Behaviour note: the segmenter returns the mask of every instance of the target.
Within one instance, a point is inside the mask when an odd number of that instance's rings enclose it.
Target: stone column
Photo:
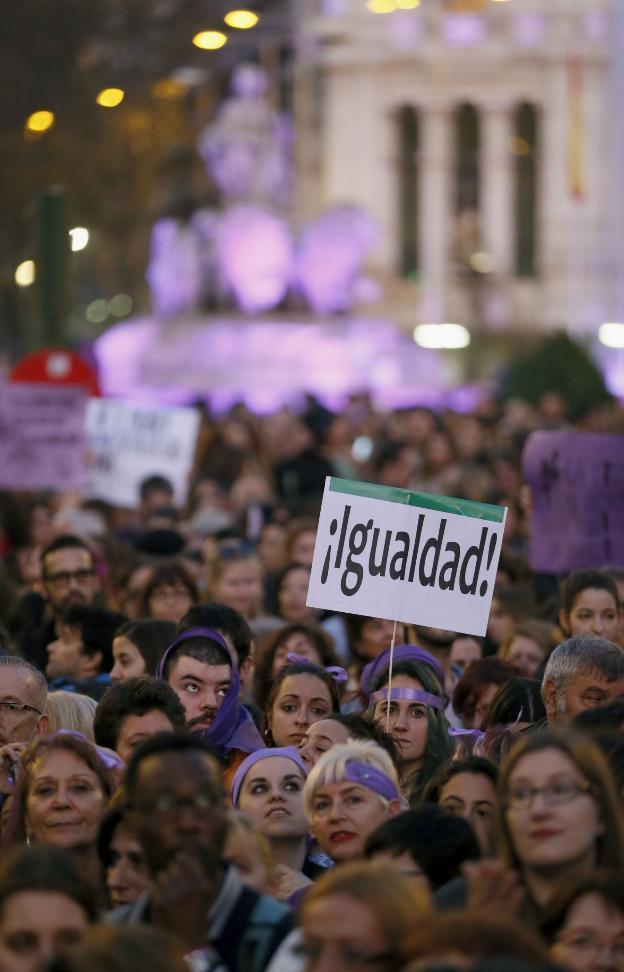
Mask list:
[[[509,140],[513,132],[513,107],[509,104],[487,103],[479,106],[480,132],[480,207],[481,249],[491,255],[495,274],[507,277],[513,273],[513,241],[514,233],[513,216],[513,171]]]
[[[422,272],[422,294],[420,314],[423,321],[442,322],[447,318],[447,289],[452,229],[452,190],[453,152],[452,106],[432,104],[421,109],[420,191],[420,248]]]

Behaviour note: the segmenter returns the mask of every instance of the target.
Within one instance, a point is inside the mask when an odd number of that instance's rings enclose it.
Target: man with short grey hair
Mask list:
[[[47,683],[44,674],[20,656],[0,655],[0,794],[11,792],[19,762],[21,753],[36,735],[45,733],[49,720],[44,711],[47,699]]]
[[[548,658],[542,682],[542,696],[549,726],[567,726],[580,712],[607,704],[617,697],[624,695],[624,650],[615,643],[591,634],[585,634],[568,639],[557,646]]]

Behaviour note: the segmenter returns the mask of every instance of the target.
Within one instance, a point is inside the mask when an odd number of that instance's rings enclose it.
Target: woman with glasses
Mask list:
[[[196,584],[192,577],[184,565],[180,563],[173,563],[156,566],[144,588],[141,609],[141,617],[171,622],[177,624],[193,605],[198,602],[199,596]]]
[[[624,880],[621,875],[611,872],[597,872],[574,886],[562,889],[550,906],[542,924],[542,932],[551,944],[552,959],[571,972],[624,972]]]
[[[533,734],[517,744],[502,767],[499,786],[499,853],[505,864],[519,873],[526,898],[522,907],[527,919],[538,920],[563,882],[568,886],[585,878],[597,867],[610,867],[617,870],[624,868],[624,830],[621,811],[611,774],[604,756],[595,744],[582,733],[545,731]]]
[[[390,863],[351,862],[326,874],[308,891],[303,901],[300,915],[301,937],[295,951],[304,959],[304,972],[372,972],[390,972],[403,966],[405,959],[405,942],[416,917],[429,911],[427,895]]]

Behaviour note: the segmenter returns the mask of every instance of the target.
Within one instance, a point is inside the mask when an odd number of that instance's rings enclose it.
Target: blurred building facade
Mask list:
[[[375,217],[381,234],[374,265],[385,295],[379,310],[408,327],[420,322],[459,321],[476,333],[533,332],[564,326],[576,334],[592,334],[618,310],[618,272],[621,205],[614,189],[619,169],[618,132],[621,127],[614,97],[624,13],[619,0],[482,0],[363,0],[300,0],[295,99],[297,133],[298,211],[303,219],[330,205],[347,202],[360,205]]]

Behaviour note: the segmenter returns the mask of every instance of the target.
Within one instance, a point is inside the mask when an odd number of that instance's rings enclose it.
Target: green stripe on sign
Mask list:
[[[331,477],[330,482],[330,491],[421,508],[496,522],[503,522],[505,510],[502,506],[481,503],[411,491],[405,489],[366,483]]]

